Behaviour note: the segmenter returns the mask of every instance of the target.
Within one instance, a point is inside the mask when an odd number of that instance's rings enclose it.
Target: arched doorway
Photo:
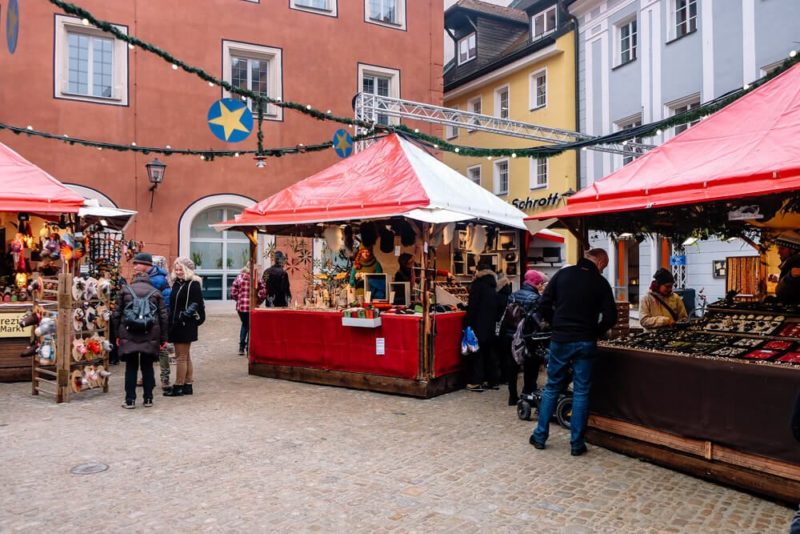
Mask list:
[[[250,206],[255,202],[250,199],[236,195],[217,195],[199,200],[187,208],[180,220],[180,255],[190,257],[197,266],[197,272],[203,279],[204,299],[220,301],[229,300],[229,290],[236,277],[249,258],[249,242],[245,235],[240,232],[218,232],[209,225],[232,219],[246,207]]]

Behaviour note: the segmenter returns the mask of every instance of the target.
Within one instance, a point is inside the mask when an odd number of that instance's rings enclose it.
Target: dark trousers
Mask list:
[[[479,350],[473,353],[468,356],[467,373],[467,379],[469,384],[482,384],[488,382],[495,384],[499,381],[498,372],[498,367],[493,348],[493,338],[483,340],[478,340]]]
[[[537,387],[537,382],[541,360],[533,344],[529,344],[530,358],[521,366],[516,363],[511,352],[511,345],[512,337],[505,335],[500,337],[499,345],[500,359],[502,363],[503,376],[508,383],[509,395],[510,399],[516,399],[518,395],[517,377],[522,366],[523,374],[523,384],[522,393],[527,394],[532,393]]]
[[[249,336],[250,316],[250,312],[244,312],[238,311],[238,313],[241,323],[239,341],[239,348],[242,350],[246,348],[247,346]]]
[[[125,372],[125,385],[126,401],[132,401],[136,399],[136,387],[138,370],[141,368],[143,383],[143,399],[153,399],[153,390],[155,386],[155,380],[153,362],[156,358],[156,355],[144,353],[132,353],[125,356],[126,363]]]

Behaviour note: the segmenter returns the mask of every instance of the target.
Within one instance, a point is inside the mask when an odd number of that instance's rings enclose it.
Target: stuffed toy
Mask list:
[[[91,338],[85,341],[85,345],[87,352],[87,359],[91,359],[96,358],[102,355],[103,351],[102,343],[103,339],[95,335]]]
[[[32,298],[36,298],[40,300],[43,298],[43,284],[39,278],[34,278],[29,284],[27,288],[28,293],[30,294]]]
[[[85,358],[88,351],[83,339],[74,339],[72,345],[72,358],[76,361],[80,361]]]
[[[96,315],[95,324],[98,329],[105,329],[111,316],[111,312],[107,306],[100,304],[96,309]]]
[[[111,280],[105,278],[100,280],[97,284],[96,293],[100,300],[107,303],[111,300],[111,294],[112,284]]]
[[[59,249],[60,237],[57,232],[53,232],[44,242],[42,248],[41,255],[44,259],[48,257],[56,260],[59,256]]]
[[[76,332],[81,332],[84,328],[85,315],[85,311],[81,308],[76,308],[73,313],[73,327]]]
[[[48,335],[43,337],[42,341],[37,350],[41,365],[51,365],[55,360],[55,347],[53,335]]]
[[[59,254],[65,262],[71,261],[73,256],[74,242],[71,235],[65,233],[61,238]]]
[[[79,260],[84,257],[86,252],[85,239],[82,233],[76,233],[74,237],[74,242],[73,257],[75,260]]]
[[[82,300],[86,289],[86,280],[80,277],[76,277],[73,279],[72,292],[72,296],[74,300]]]
[[[24,351],[20,353],[20,357],[28,357],[32,356],[38,352],[39,346],[38,342],[34,342],[29,345],[28,345]]]
[[[24,248],[24,237],[22,233],[17,233],[14,239],[10,244],[10,249],[13,259],[14,269],[17,271],[22,272],[26,271]]]
[[[98,280],[92,277],[88,277],[85,282],[86,286],[83,295],[83,300],[90,301],[98,298]]]
[[[96,309],[88,305],[85,309],[84,322],[86,329],[90,331],[94,331],[96,327],[95,323],[97,319],[98,315]]]
[[[56,332],[56,325],[55,321],[51,318],[43,318],[38,325],[34,331],[35,335],[39,337],[45,337],[54,335]]]
[[[104,352],[110,353],[113,349],[114,347],[112,343],[107,339],[102,339],[102,347]]]
[[[28,311],[24,316],[19,319],[19,327],[23,329],[30,326],[38,325],[41,319],[40,315],[32,311]]]

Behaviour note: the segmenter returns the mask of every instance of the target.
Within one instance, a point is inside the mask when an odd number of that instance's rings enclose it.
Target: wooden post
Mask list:
[[[429,286],[427,274],[428,260],[427,248],[429,227],[427,223],[421,223],[423,239],[422,257],[420,263],[421,269],[420,286],[422,294],[423,317],[422,324],[422,348],[420,356],[420,366],[418,377],[424,380],[430,380],[431,359],[430,342],[431,326],[429,290]]]
[[[66,273],[60,273],[58,279],[58,296],[57,301],[58,317],[56,325],[56,353],[55,357],[57,374],[56,389],[56,402],[61,403],[69,400],[69,382],[71,355],[72,333],[71,321],[73,310],[72,292],[71,291],[73,280],[72,274]]]
[[[256,274],[256,263],[258,242],[257,237],[257,231],[255,228],[245,233],[249,241],[249,249],[250,255],[249,266],[250,288],[250,293],[249,298],[251,311],[255,309],[257,301],[257,296],[258,282]]]

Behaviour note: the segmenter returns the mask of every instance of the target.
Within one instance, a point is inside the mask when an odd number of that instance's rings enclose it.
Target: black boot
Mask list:
[[[184,384],[182,388],[182,391],[183,395],[192,395],[193,393],[193,389],[192,384]]]
[[[184,392],[182,391],[184,386],[180,385],[173,385],[172,387],[164,390],[163,395],[168,397],[172,397],[183,396]]]

